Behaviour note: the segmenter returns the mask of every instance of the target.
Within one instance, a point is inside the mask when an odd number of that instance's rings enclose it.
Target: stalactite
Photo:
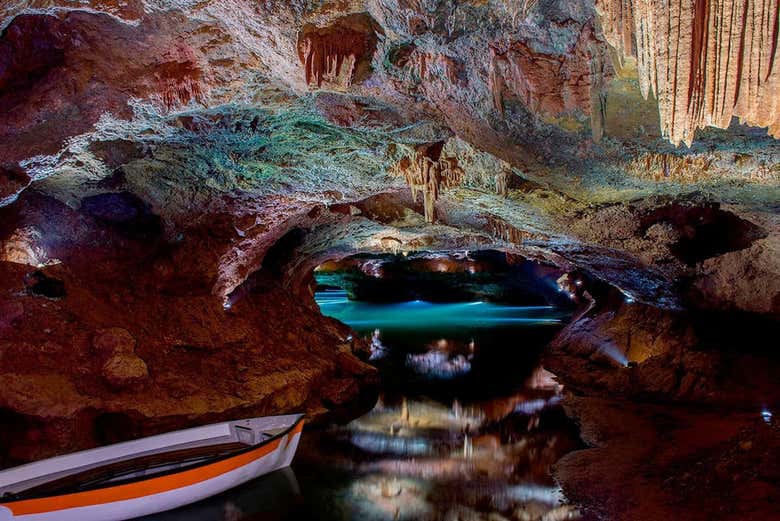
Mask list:
[[[602,46],[596,45],[590,45],[590,52],[591,56],[590,63],[592,83],[590,90],[591,126],[593,142],[600,142],[604,134],[606,122],[607,98],[606,90],[607,64]]]
[[[496,46],[492,45],[490,47],[490,54],[488,84],[494,108],[504,117],[503,96],[503,90],[504,86],[503,77],[500,71],[498,61],[503,54]]]
[[[773,169],[771,163],[750,154],[740,154],[726,153],[722,154],[702,153],[691,153],[681,154],[648,152],[639,154],[630,161],[627,167],[627,172],[637,178],[657,181],[669,181],[682,184],[691,183],[700,183],[707,180],[722,179],[727,179],[760,183],[777,183],[780,178],[780,171]]]
[[[208,94],[207,90],[208,82],[202,66],[203,58],[201,54],[193,48],[183,43],[179,43],[170,47],[161,57],[163,61],[155,67],[153,74],[156,81],[153,85],[154,94],[168,110],[182,105],[186,105],[193,100],[199,103],[204,103]]]
[[[352,31],[339,34],[317,35],[308,36],[302,40],[301,51],[305,68],[305,76],[307,84],[315,83],[318,87],[322,85],[323,80],[334,81],[341,77],[344,66],[346,64],[345,82],[347,86],[352,83],[356,63],[366,47],[366,35]]]
[[[518,19],[525,19],[533,8],[538,2],[538,0],[508,0],[509,4],[510,4],[508,8],[512,17],[512,21],[513,25],[517,23]]]
[[[496,174],[495,179],[496,193],[503,197],[508,197],[508,189],[509,181],[511,176],[511,172],[507,169],[500,172]]]
[[[412,44],[397,53],[393,64],[403,71],[399,87],[410,90],[416,87],[421,83],[427,83],[444,82],[450,85],[460,85],[458,66],[457,62],[451,57],[443,54],[424,51]]]
[[[507,94],[513,95],[535,114],[554,116],[573,111],[589,114],[600,111],[602,100],[599,96],[613,70],[596,49],[604,43],[597,38],[590,26],[586,25],[565,51],[558,53],[543,53],[536,49],[532,42],[498,40],[489,44],[488,83],[494,109],[504,114],[504,99]]]
[[[425,218],[427,222],[435,222],[435,203],[438,199],[441,190],[462,184],[465,176],[463,169],[459,166],[456,158],[450,157],[440,157],[441,151],[441,144],[419,146],[411,157],[407,156],[401,159],[394,168],[396,173],[403,176],[411,190],[413,199],[417,201],[417,194],[422,192]]]
[[[656,181],[668,180],[681,183],[690,182],[699,182],[708,175],[713,163],[713,158],[705,156],[681,156],[665,153],[646,153],[633,160],[628,169],[637,177],[646,178],[651,178]]]
[[[382,237],[380,240],[380,246],[383,250],[388,251],[395,255],[399,254],[403,245],[403,241],[395,237],[391,237]]]
[[[160,98],[167,109],[170,110],[179,105],[187,105],[192,99],[203,104],[205,97],[205,93],[200,81],[188,75],[181,78],[170,78],[159,81],[158,91]]]
[[[515,244],[520,244],[525,240],[532,237],[531,233],[517,228],[509,224],[502,218],[490,214],[485,216],[491,235],[503,241]]]
[[[733,116],[738,116],[743,123],[768,128],[771,135],[780,138],[780,74],[778,42],[780,2],[769,0],[684,0],[663,5],[656,0],[597,0],[596,4],[606,39],[624,56],[636,56],[642,94],[647,98],[652,92],[658,100],[663,135],[675,144],[691,144],[697,129],[707,126],[727,128]]]
[[[306,84],[316,84],[319,88],[324,81],[350,86],[353,82],[362,80],[370,71],[370,63],[377,45],[377,31],[382,31],[369,15],[362,13],[357,13],[335,20],[331,25],[324,27],[309,25],[304,26],[299,34],[298,47],[298,56],[304,67]]]

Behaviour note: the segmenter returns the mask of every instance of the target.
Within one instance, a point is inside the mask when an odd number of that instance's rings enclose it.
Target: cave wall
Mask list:
[[[98,213],[96,201],[76,212],[50,197],[24,194],[24,214],[14,216],[15,205],[1,210],[0,305],[0,389],[1,431],[17,433],[3,443],[0,465],[9,465],[104,443],[232,418],[305,411],[312,422],[372,406],[377,373],[355,356],[362,347],[347,340],[349,328],[312,310],[271,277],[259,272],[246,283],[247,289],[227,308],[211,294],[214,272],[198,269],[214,239],[215,229],[192,230],[192,242],[168,243],[159,230],[151,237],[143,215],[127,219],[134,206],[114,200],[104,200]]]

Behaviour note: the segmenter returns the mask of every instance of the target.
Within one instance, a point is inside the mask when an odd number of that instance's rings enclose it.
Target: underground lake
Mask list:
[[[375,520],[468,519],[495,514],[510,519],[581,519],[575,507],[567,504],[562,491],[552,478],[549,468],[563,455],[582,446],[577,431],[560,406],[562,386],[540,364],[542,350],[571,317],[572,309],[553,305],[513,305],[486,301],[432,302],[419,299],[401,302],[375,301],[352,300],[344,289],[326,288],[314,295],[321,312],[346,324],[370,346],[369,362],[379,369],[380,385],[378,402],[370,411],[345,424],[330,424],[308,431],[302,440],[292,467],[200,504],[149,519],[161,521],[192,519],[272,519]],[[436,282],[447,284],[447,274]]]

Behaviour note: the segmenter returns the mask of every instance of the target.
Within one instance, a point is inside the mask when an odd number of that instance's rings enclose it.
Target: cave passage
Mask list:
[[[323,314],[333,317],[353,327],[353,340],[370,345],[369,362],[380,370],[380,397],[373,410],[345,425],[334,424],[306,433],[293,466],[295,481],[277,474],[188,511],[198,519],[204,509],[234,502],[246,513],[263,508],[251,499],[253,489],[263,498],[276,486],[278,497],[290,496],[288,503],[276,506],[274,512],[285,518],[291,514],[318,519],[401,519],[442,518],[457,512],[478,512],[483,515],[574,515],[573,507],[562,505],[564,497],[550,475],[549,467],[566,453],[581,446],[577,433],[560,408],[562,388],[540,364],[541,351],[572,315],[571,298],[557,288],[557,270],[527,260],[511,266],[500,252],[476,252],[459,258],[450,254],[424,254],[409,256],[357,256],[322,265],[315,272],[318,289],[314,296]],[[289,491],[300,486],[300,498]],[[436,293],[438,301],[422,300]]]

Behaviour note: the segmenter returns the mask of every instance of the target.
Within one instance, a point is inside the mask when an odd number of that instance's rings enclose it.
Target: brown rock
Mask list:
[[[95,351],[101,355],[110,357],[115,355],[132,354],[134,353],[136,343],[135,339],[127,330],[117,327],[98,330],[93,338],[92,345]]]
[[[4,301],[0,301],[0,329],[11,326],[13,322],[23,316],[24,312],[24,307],[22,303],[17,301]]]
[[[102,375],[108,385],[116,390],[122,390],[136,388],[140,386],[143,382],[147,380],[149,375],[146,363],[139,357],[133,354],[128,354],[124,353],[114,355],[109,358],[103,366],[102,371]]]

